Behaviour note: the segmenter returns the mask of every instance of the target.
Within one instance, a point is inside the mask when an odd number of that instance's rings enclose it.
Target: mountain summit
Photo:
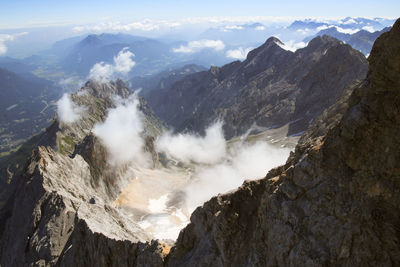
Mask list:
[[[302,138],[294,153],[284,166],[271,170],[264,179],[246,183],[235,192],[215,197],[194,212],[191,218],[192,223],[182,232],[168,259],[169,266],[185,265],[242,266],[284,266],[295,265],[318,266],[337,265],[370,266],[382,265],[387,266],[400,264],[399,250],[399,208],[400,173],[399,152],[400,110],[398,106],[400,99],[400,19],[390,31],[377,39],[369,58],[370,66],[366,80],[351,93],[346,112],[339,119],[334,107],[323,122],[317,122]]]

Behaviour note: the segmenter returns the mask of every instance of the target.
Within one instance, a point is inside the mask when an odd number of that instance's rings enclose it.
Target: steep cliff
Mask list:
[[[24,165],[16,166],[11,178],[10,189],[12,193],[2,211],[0,229],[1,243],[0,247],[1,265],[5,266],[40,265],[38,266],[60,264],[65,266],[90,264],[99,265],[132,265],[150,261],[153,265],[162,264],[162,247],[156,241],[150,244],[151,238],[139,226],[111,204],[123,187],[135,175],[126,175],[127,167],[122,165],[114,166],[107,161],[108,153],[98,138],[92,134],[93,125],[104,120],[108,109],[115,106],[114,95],[127,99],[131,93],[121,80],[105,84],[89,82],[71,97],[74,103],[85,107],[85,112],[77,122],[67,123],[57,120],[45,133],[35,139],[37,147]],[[152,153],[152,139],[163,130],[163,125],[153,114],[144,101],[139,101],[139,109],[144,113],[145,132],[141,133],[149,137],[145,149]]]
[[[400,264],[400,205],[399,193],[400,187],[400,153],[399,147],[400,115],[400,20],[397,20],[391,31],[378,38],[369,57],[370,67],[366,80],[353,91],[344,115],[335,114],[334,107],[323,115],[325,122],[318,120],[302,138],[295,151],[284,166],[271,170],[264,179],[245,183],[237,191],[215,197],[194,212],[189,225],[182,231],[168,258],[168,266],[338,266],[395,266]],[[341,104],[335,109],[340,110],[345,107]]]

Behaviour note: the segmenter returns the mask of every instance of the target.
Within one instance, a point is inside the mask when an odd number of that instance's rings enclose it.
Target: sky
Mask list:
[[[153,0],[149,1],[123,0],[67,0],[0,0],[0,29],[44,26],[65,25],[69,24],[80,25],[105,21],[115,21],[126,22],[144,19],[174,19],[227,16],[231,17],[240,16],[300,17],[344,17],[348,16],[375,17],[384,17],[397,18],[400,13],[400,1],[396,0],[362,0],[312,1],[285,0],[281,1],[259,0],[190,0]]]

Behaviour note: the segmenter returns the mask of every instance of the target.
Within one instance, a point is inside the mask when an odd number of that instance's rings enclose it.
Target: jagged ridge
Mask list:
[[[298,50],[294,53],[283,49],[282,44],[277,38],[271,37],[261,46],[251,51],[244,62],[235,61],[220,68],[212,66],[209,71],[192,74],[185,77],[160,93],[151,94],[147,98],[152,108],[158,116],[179,131],[190,130],[201,132],[216,119],[222,119],[224,123],[224,132],[228,138],[242,134],[250,128],[253,123],[265,127],[278,127],[292,122],[288,135],[304,131],[308,128],[309,122],[317,117],[327,108],[334,103],[345,89],[364,79],[367,69],[367,62],[364,56],[359,52],[329,36],[322,36],[314,39],[304,48]]]
[[[308,133],[309,140],[303,139],[285,165],[270,171],[264,180],[247,182],[235,192],[215,197],[194,212],[187,228],[182,231],[168,259],[168,266],[186,266],[194,264],[201,266],[287,266],[291,265],[310,266],[347,265],[355,266],[398,265],[400,261],[399,199],[400,179],[399,150],[400,110],[398,105],[400,98],[400,20],[398,20],[391,31],[378,38],[371,53],[369,73],[365,82],[352,93],[347,110],[341,119],[331,119],[328,123],[330,128],[326,135],[320,136],[325,130],[321,130],[317,133]],[[312,130],[323,124],[317,121]]]
[[[124,263],[130,265],[141,262],[143,257],[154,258],[154,263],[161,263],[163,247],[156,242],[150,244],[151,238],[127,216],[109,204],[115,199],[124,185],[128,182],[124,176],[127,170],[126,166],[110,166],[107,160],[107,151],[91,132],[94,124],[105,120],[107,108],[114,107],[113,95],[117,95],[125,99],[132,93],[121,80],[104,84],[90,81],[71,97],[76,104],[84,106],[88,109],[79,121],[72,123],[63,123],[57,120],[49,127],[45,133],[35,139],[37,148],[33,152],[27,163],[18,162],[10,187],[12,194],[2,212],[0,228],[1,244],[0,248],[1,264],[5,266],[38,265],[69,265],[75,262],[80,265],[94,264],[95,260],[100,265],[108,265]],[[152,139],[163,131],[163,125],[154,115],[145,102],[141,98],[139,108],[143,112],[146,131],[142,134],[147,136],[146,149],[153,153]],[[118,257],[125,252],[125,258]]]

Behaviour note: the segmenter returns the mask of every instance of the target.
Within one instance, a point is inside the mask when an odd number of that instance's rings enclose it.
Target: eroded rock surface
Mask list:
[[[368,266],[395,266],[400,264],[400,194],[400,151],[398,147],[400,143],[400,48],[400,21],[397,21],[392,30],[377,39],[369,59],[370,69],[366,81],[353,92],[343,117],[329,110],[325,116],[330,118],[326,123],[316,122],[300,143],[285,165],[270,171],[264,179],[245,183],[235,192],[215,197],[194,212],[189,225],[182,231],[168,259],[168,266]],[[328,130],[318,130],[319,127],[328,127]]]
[[[0,253],[2,266],[51,266],[59,264],[63,266],[95,266],[148,265],[157,266],[163,263],[163,247],[157,242],[151,242],[151,237],[126,215],[111,205],[120,192],[122,187],[134,177],[125,176],[127,166],[113,166],[109,164],[107,151],[91,132],[94,124],[105,119],[107,109],[115,106],[114,95],[127,99],[131,93],[121,80],[105,84],[89,82],[77,93],[71,96],[75,103],[85,107],[86,111],[79,121],[72,123],[64,123],[57,121],[42,135],[35,139],[38,148],[34,150],[29,160],[13,174],[11,186],[14,190],[2,212]],[[143,133],[149,140],[145,149],[154,154],[152,139],[163,130],[163,126],[153,114],[144,101],[140,101],[139,108],[143,113],[147,131]]]
[[[294,53],[281,48],[282,43],[276,38],[271,37],[261,46],[251,51],[243,62],[236,61],[221,67],[211,67],[209,71],[198,72],[187,76],[161,91],[154,92],[146,96],[150,105],[158,116],[179,131],[189,130],[200,132],[216,120],[220,119],[224,121],[224,132],[227,138],[243,134],[254,124],[264,127],[279,127],[290,123],[288,135],[299,134],[305,131],[309,126],[313,119],[317,118],[324,110],[336,102],[344,90],[365,78],[368,66],[366,59],[362,53],[330,36],[322,36],[311,40],[306,48],[299,49]]]

